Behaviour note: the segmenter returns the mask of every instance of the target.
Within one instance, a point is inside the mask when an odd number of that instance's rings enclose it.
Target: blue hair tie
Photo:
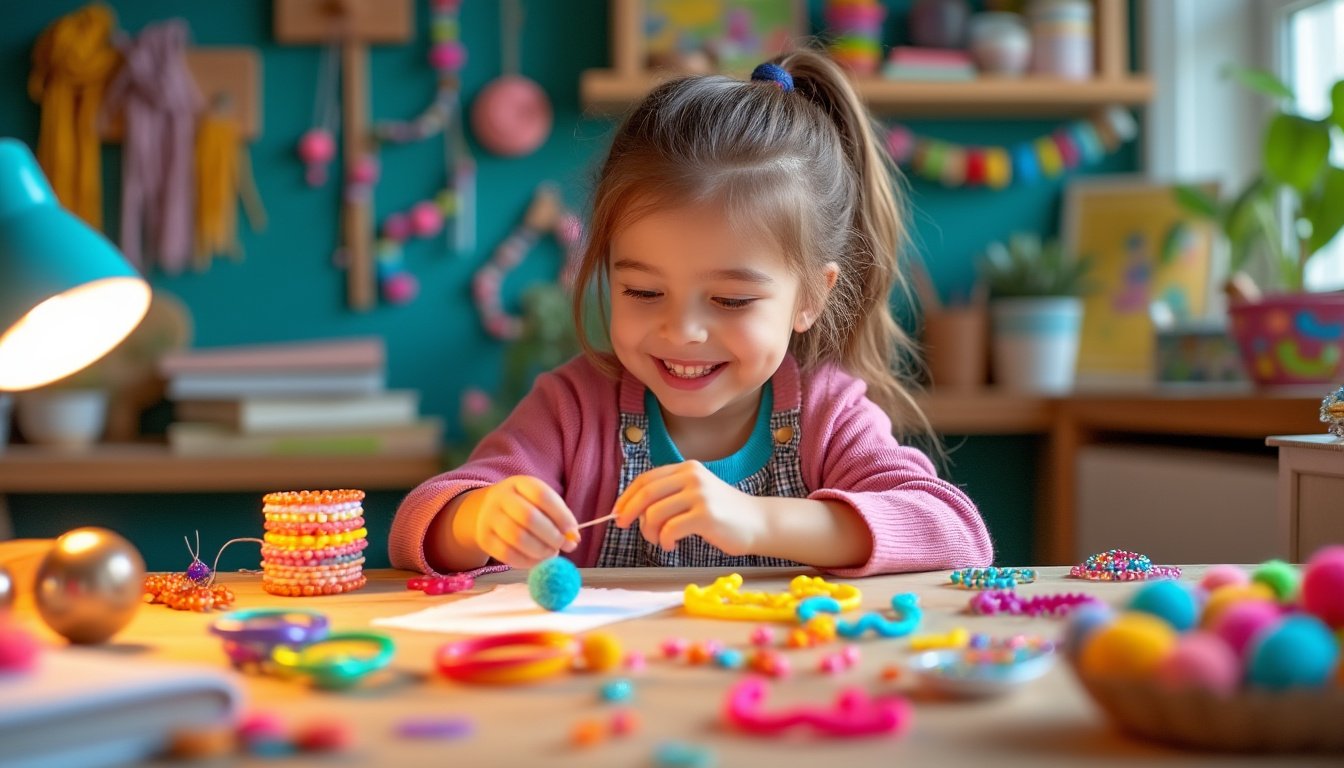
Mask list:
[[[786,93],[794,91],[794,82],[792,76],[784,69],[776,64],[767,62],[759,65],[752,71],[750,80],[755,81],[771,82]]]

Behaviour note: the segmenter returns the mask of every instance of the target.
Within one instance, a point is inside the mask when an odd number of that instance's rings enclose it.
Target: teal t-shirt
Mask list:
[[[773,407],[773,382],[767,382],[763,389],[756,422],[745,445],[730,456],[704,463],[707,469],[724,482],[735,485],[759,471],[770,461],[773,449],[770,427],[770,419]],[[648,420],[650,460],[654,467],[681,462],[685,460],[669,435],[662,417],[659,403],[651,391],[645,390],[645,407]]]

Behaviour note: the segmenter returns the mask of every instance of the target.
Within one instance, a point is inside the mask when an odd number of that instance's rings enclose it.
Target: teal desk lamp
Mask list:
[[[68,376],[101,358],[125,338],[143,318],[151,301],[151,289],[108,239],[62,208],[29,148],[18,140],[0,137],[0,392],[32,389]]]

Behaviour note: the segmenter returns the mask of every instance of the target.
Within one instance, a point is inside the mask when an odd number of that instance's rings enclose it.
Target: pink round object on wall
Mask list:
[[[520,157],[535,151],[547,138],[551,130],[553,117],[551,105],[547,96],[536,82],[518,75],[505,75],[490,82],[477,97],[471,112],[471,122],[477,141],[490,152],[504,157]]]

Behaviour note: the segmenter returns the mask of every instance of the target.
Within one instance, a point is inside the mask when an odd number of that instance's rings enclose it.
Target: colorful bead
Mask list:
[[[1073,566],[1070,572],[1070,577],[1102,581],[1129,581],[1156,578],[1180,578],[1181,568],[1174,566],[1154,566],[1146,555],[1122,550],[1114,549],[1089,556],[1082,564]]]
[[[623,678],[619,678],[606,682],[601,689],[601,697],[605,702],[612,703],[625,702],[632,698],[634,692],[633,685],[630,680]]]

